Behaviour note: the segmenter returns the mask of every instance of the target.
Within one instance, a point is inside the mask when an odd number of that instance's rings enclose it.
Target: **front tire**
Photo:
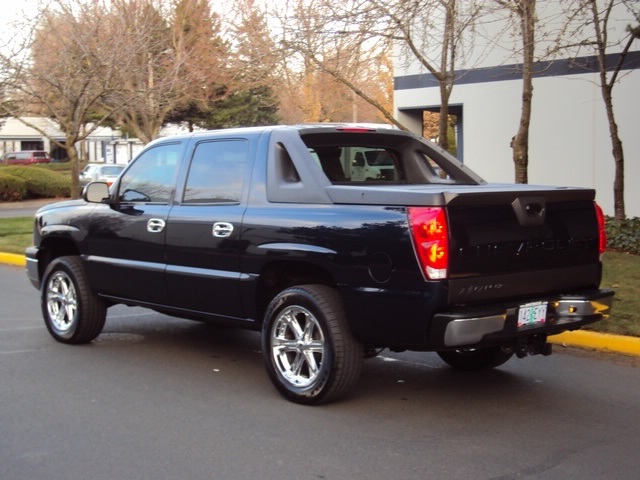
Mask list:
[[[506,362],[513,356],[513,352],[505,351],[499,346],[490,347],[471,349],[462,349],[437,352],[441,359],[449,365],[457,369],[468,371],[476,371],[498,367]]]
[[[339,294],[332,288],[322,285],[303,285],[282,290],[270,303],[266,311],[262,331],[262,346],[266,368],[272,383],[285,398],[300,404],[318,404],[336,400],[346,394],[359,378],[363,359],[363,346],[353,337],[348,326]]]
[[[104,304],[90,288],[80,258],[76,256],[58,257],[50,263],[45,272],[41,289],[41,308],[46,327],[53,338],[60,342],[71,344],[81,344],[91,342],[102,332],[106,317],[106,308]]]

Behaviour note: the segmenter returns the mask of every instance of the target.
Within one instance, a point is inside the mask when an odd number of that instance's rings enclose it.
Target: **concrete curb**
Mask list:
[[[600,333],[583,330],[569,331],[549,337],[549,342],[553,344],[591,349],[636,356],[640,356],[640,338]]]
[[[582,330],[576,331],[569,331],[549,337],[549,342],[557,345],[570,346],[635,356],[640,356],[640,338],[599,333]],[[5,253],[0,252],[0,263],[3,263],[22,267],[26,266],[26,259],[24,255]]]
[[[22,267],[26,266],[26,259],[24,255],[15,254],[7,253],[0,252],[0,263],[18,266],[22,266]]]

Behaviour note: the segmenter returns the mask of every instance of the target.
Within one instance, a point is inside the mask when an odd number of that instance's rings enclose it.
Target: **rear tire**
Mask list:
[[[41,308],[46,327],[53,338],[62,343],[79,344],[91,342],[102,332],[106,317],[106,308],[104,304],[90,288],[80,258],[76,256],[58,257],[51,262],[45,271],[41,291]]]
[[[497,367],[505,363],[513,356],[513,352],[506,352],[499,346],[489,347],[473,349],[463,349],[447,351],[441,351],[437,352],[441,359],[449,365],[457,369],[468,371],[477,371]]]
[[[318,404],[336,400],[346,394],[359,378],[363,359],[363,346],[353,337],[348,326],[339,294],[332,288],[322,285],[303,285],[282,290],[270,303],[266,311],[262,331],[262,346],[266,368],[272,383],[285,398],[300,404]]]

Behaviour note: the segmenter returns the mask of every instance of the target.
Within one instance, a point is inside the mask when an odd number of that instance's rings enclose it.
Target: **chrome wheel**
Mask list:
[[[308,309],[298,306],[289,306],[280,312],[273,324],[271,331],[271,354],[276,368],[283,379],[295,387],[304,388],[313,384],[318,378],[326,352],[324,335],[321,327],[314,315]]]
[[[75,323],[78,304],[76,290],[70,277],[64,271],[57,271],[48,281],[46,292],[46,301],[48,314],[53,328],[62,335],[66,334],[75,327]]]
[[[106,307],[102,301],[91,289],[84,271],[82,262],[79,256],[63,256],[55,259],[48,265],[44,273],[41,291],[41,308],[46,327],[51,335],[57,340],[64,343],[77,344],[88,343],[99,335],[105,323]]]
[[[277,294],[267,307],[262,328],[262,349],[268,374],[273,384],[285,398],[300,404],[319,404],[335,400],[346,394],[359,377],[363,356],[363,347],[351,334],[340,296],[335,289],[324,285],[309,284],[286,288]]]

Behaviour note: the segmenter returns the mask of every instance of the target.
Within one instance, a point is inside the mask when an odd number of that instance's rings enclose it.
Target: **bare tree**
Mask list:
[[[126,129],[145,143],[157,137],[170,114],[190,103],[209,104],[227,94],[232,88],[232,79],[228,63],[228,47],[219,34],[219,19],[211,10],[206,0],[174,0],[167,6],[156,0],[114,0],[111,14],[120,24],[130,48],[124,53],[133,55],[137,64],[144,67],[120,72],[124,98],[135,95],[137,101],[128,103],[127,108],[120,110],[118,120]],[[115,97],[113,101],[120,103],[122,99]]]
[[[330,111],[343,111],[342,107],[335,109],[340,103],[349,105],[348,119],[361,116],[358,112],[361,104],[373,105],[381,119],[402,127],[393,116],[390,106],[389,84],[391,71],[389,59],[391,39],[374,33],[366,26],[367,18],[348,17],[354,12],[347,9],[359,2],[348,1],[344,6],[324,0],[299,0],[287,3],[288,9],[276,9],[270,13],[280,22],[277,29],[283,62],[287,65],[285,74],[293,78],[291,83],[301,83],[306,106],[305,119],[313,121],[326,120]],[[344,114],[340,113],[337,118],[344,118]],[[337,88],[334,84],[340,84],[343,88]]]
[[[456,79],[456,69],[464,54],[464,45],[465,35],[472,30],[482,11],[479,3],[471,0],[462,2],[455,0],[413,0],[409,1],[383,0],[373,0],[377,14],[382,14],[390,28],[389,33],[405,56],[418,61],[420,65],[437,80],[440,93],[440,103],[438,133],[438,143],[445,150],[449,148],[448,134],[449,116],[449,102]]]
[[[618,222],[626,218],[624,194],[625,186],[624,166],[625,162],[623,146],[620,137],[613,104],[613,90],[624,75],[628,55],[634,42],[640,38],[640,3],[636,0],[567,0],[562,6],[562,14],[567,20],[556,39],[550,46],[549,54],[561,53],[578,57],[573,61],[575,68],[585,67],[585,72],[596,70],[598,75],[597,83],[603,100],[609,131],[615,168],[614,175],[614,217]],[[631,19],[624,30],[619,30],[620,19]],[[595,57],[595,62],[590,61]]]
[[[32,26],[30,33],[11,54],[0,53],[0,63],[4,91],[8,101],[2,103],[3,114],[16,117],[45,136],[51,135],[39,126],[26,120],[30,116],[42,116],[52,119],[59,125],[65,136],[64,141],[49,137],[54,144],[65,150],[71,162],[72,173],[71,180],[73,198],[78,195],[78,156],[76,145],[87,137],[123,104],[113,104],[108,108],[104,108],[104,102],[118,90],[118,71],[131,70],[131,66],[122,55],[124,45],[120,43],[122,37],[109,19],[102,5],[96,2],[88,3],[67,2],[63,0],[56,0],[51,3],[48,9],[40,12],[39,23]],[[89,124],[89,117],[94,114]]]
[[[599,84],[606,111],[612,148],[612,153],[615,163],[614,194],[614,213],[616,221],[621,221],[626,218],[624,194],[624,152],[616,121],[613,106],[613,89],[617,82],[626,57],[634,41],[640,38],[640,25],[628,25],[627,34],[617,45],[622,48],[611,70],[607,61],[607,51],[612,45],[609,38],[609,31],[612,11],[616,5],[623,5],[635,16],[636,22],[640,23],[640,8],[637,1],[633,2],[610,0],[603,2],[595,0],[585,0],[594,34],[592,44],[598,60],[599,74]]]
[[[511,147],[513,151],[513,158],[515,169],[515,182],[520,183],[528,183],[529,145],[529,130],[531,119],[533,92],[533,68],[535,57],[536,40],[535,35],[537,19],[536,14],[536,0],[495,0],[502,7],[508,9],[516,21],[521,42],[522,54],[522,104],[519,125],[516,135],[511,139]]]
[[[377,101],[360,87],[359,77],[353,77],[354,68],[344,63],[351,55],[351,64],[356,63],[360,70],[374,71],[394,45],[398,55],[411,62],[416,61],[438,81],[440,92],[440,115],[438,140],[443,149],[448,147],[448,133],[449,101],[455,81],[456,66],[461,56],[464,33],[471,29],[481,11],[476,1],[459,2],[455,0],[349,0],[341,3],[328,0],[301,3],[303,11],[298,9],[288,22],[300,34],[285,36],[284,45],[293,51],[297,51],[320,69],[331,75],[379,110],[388,121],[404,128],[385,104]],[[343,55],[341,63],[324,52],[333,52]]]

